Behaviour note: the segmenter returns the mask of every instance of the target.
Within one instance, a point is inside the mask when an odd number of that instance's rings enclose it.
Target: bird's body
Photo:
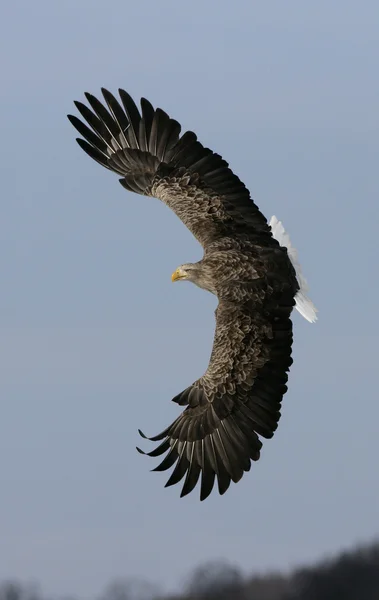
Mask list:
[[[191,270],[187,269],[188,279],[200,287],[216,295],[221,298],[231,284],[235,289],[239,288],[243,290],[246,285],[251,286],[255,280],[260,280],[274,261],[282,278],[292,281],[295,295],[298,289],[297,279],[292,265],[283,247],[278,246],[274,248],[260,247],[246,239],[237,239],[226,238],[211,244],[207,249],[202,260],[197,263],[188,265]]]
[[[219,302],[216,311],[216,328],[213,348],[208,368],[200,378],[172,400],[187,408],[164,432],[150,439],[162,442],[150,455],[155,456],[168,453],[156,470],[164,470],[176,464],[167,485],[175,484],[185,476],[182,496],[193,490],[201,474],[201,500],[210,495],[216,477],[220,494],[224,493],[232,480],[236,483],[249,468],[252,460],[258,460],[262,444],[258,436],[271,438],[278,425],[282,398],[287,389],[287,372],[291,364],[292,326],[290,315],[301,294],[302,314],[311,321],[315,318],[313,306],[303,293],[304,281],[301,277],[297,262],[290,256],[290,242],[280,222],[276,220],[269,224],[251,198],[247,189],[219,155],[202,146],[191,131],[180,136],[180,125],[160,109],[154,110],[148,101],[141,99],[142,116],[129,95],[120,89],[122,105],[108,91],[102,90],[108,110],[92,95],[85,94],[94,112],[78,101],[76,105],[93,130],[75,117],[68,117],[85,139],[77,140],[82,148],[99,163],[122,176],[121,183],[127,190],[156,197],[169,206],[190,230],[203,247],[205,256],[199,262],[182,264],[173,275],[173,280],[186,279],[216,295]]]

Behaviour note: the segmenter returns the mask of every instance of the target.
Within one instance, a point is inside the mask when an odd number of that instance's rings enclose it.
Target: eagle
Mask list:
[[[156,436],[148,438],[139,430],[141,437],[158,443],[151,452],[137,451],[152,457],[165,456],[154,471],[162,471],[174,467],[165,486],[176,484],[183,479],[181,498],[191,492],[200,480],[200,501],[208,498],[217,480],[219,494],[225,494],[232,480],[236,484],[260,457],[262,438],[271,438],[277,428],[281,413],[281,403],[287,388],[293,338],[291,315],[294,305],[310,323],[316,320],[316,309],[306,294],[307,284],[301,273],[296,253],[281,222],[274,216],[269,223],[251,197],[249,191],[223,158],[199,142],[194,132],[187,131],[181,135],[181,125],[160,108],[155,109],[146,98],[140,99],[141,111],[127,91],[119,89],[119,99],[102,87],[103,102],[90,93],[85,93],[88,105],[76,100],[75,105],[86,124],[76,116],[68,115],[69,120],[82,137],[77,139],[78,144],[94,160],[120,176],[119,182],[126,190],[161,200],[180,218],[203,248],[203,258],[198,262],[181,264],[172,275],[172,281],[187,280],[217,296],[216,321],[213,346],[208,366],[203,375],[172,399],[184,409],[174,422]]]

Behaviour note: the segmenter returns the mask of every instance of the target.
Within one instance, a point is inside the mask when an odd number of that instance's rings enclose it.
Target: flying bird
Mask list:
[[[306,295],[307,286],[288,236],[279,220],[273,216],[269,224],[244,185],[220,155],[203,146],[191,130],[181,134],[181,125],[143,97],[140,111],[131,96],[125,90],[119,89],[120,100],[103,88],[104,103],[89,93],[85,94],[90,108],[81,102],[74,102],[86,124],[76,116],[67,116],[82,137],[77,139],[80,146],[91,158],[120,176],[119,182],[126,190],[157,198],[173,210],[203,247],[203,258],[198,262],[181,264],[172,275],[172,281],[187,280],[217,296],[216,323],[213,347],[208,366],[202,376],[172,399],[185,410],[159,435],[148,438],[140,431],[142,437],[159,443],[148,455],[154,457],[166,455],[154,471],[162,471],[174,467],[166,486],[176,484],[184,478],[181,497],[191,492],[200,479],[200,500],[208,497],[217,481],[219,494],[224,494],[232,482],[238,482],[260,456],[263,438],[271,438],[278,426],[282,399],[287,390],[288,371],[292,363],[291,350],[293,340],[291,315],[294,305],[310,323],[316,320],[316,309]]]

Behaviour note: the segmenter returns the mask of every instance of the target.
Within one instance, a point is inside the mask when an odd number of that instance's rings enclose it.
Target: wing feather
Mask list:
[[[140,113],[133,99],[125,90],[119,89],[119,93],[125,112],[125,116],[126,116],[130,126],[127,130],[128,138],[128,143],[129,147],[134,148],[139,148],[142,150],[146,151],[147,147],[142,148],[140,145],[140,140],[138,135],[139,129],[139,125],[141,118]],[[104,95],[104,89],[103,92]]]
[[[199,479],[201,472],[201,468],[199,464],[194,460],[196,443],[193,442],[187,446],[190,451],[190,455],[189,459],[190,465],[188,469],[181,493],[181,497],[183,497],[191,492],[195,487]]]
[[[105,105],[90,93],[84,94],[91,109],[81,102],[74,103],[89,127],[70,114],[69,120],[85,140],[78,140],[81,147],[91,158],[122,176],[121,183],[127,190],[140,194],[155,196],[167,204],[185,224],[203,246],[221,237],[248,233],[252,236],[257,235],[265,245],[276,245],[267,221],[251,198],[248,189],[231,170],[223,158],[199,142],[195,133],[187,131],[180,137],[181,125],[161,109],[155,109],[147,99],[141,98],[141,113],[132,98],[125,90],[119,89],[121,103],[106,89],[102,88]]]

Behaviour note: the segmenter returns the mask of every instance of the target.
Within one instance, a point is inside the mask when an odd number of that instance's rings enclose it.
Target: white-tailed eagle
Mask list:
[[[141,98],[141,113],[129,94],[119,89],[121,103],[109,91],[102,89],[105,105],[88,92],[86,97],[91,109],[79,101],[74,103],[89,127],[74,115],[68,117],[82,137],[77,140],[82,149],[97,162],[121,176],[120,182],[126,190],[160,199],[174,211],[203,247],[204,255],[200,262],[182,264],[172,275],[173,280],[188,280],[216,295],[218,299],[214,342],[209,364],[204,374],[172,400],[185,409],[168,428],[150,440],[161,442],[148,456],[166,455],[155,471],[162,471],[175,466],[166,485],[176,484],[184,478],[181,496],[191,493],[201,476],[200,499],[205,499],[211,492],[216,479],[220,495],[226,492],[231,481],[238,482],[254,461],[259,460],[262,444],[260,438],[272,438],[278,424],[282,399],[287,389],[287,373],[291,364],[292,329],[291,314],[294,306],[311,322],[316,320],[316,310],[306,295],[306,283],[301,274],[296,254],[281,223],[274,217],[268,222],[250,196],[249,191],[220,156],[202,145],[191,130],[180,136],[181,126],[161,109],[156,109],[145,99]]]

